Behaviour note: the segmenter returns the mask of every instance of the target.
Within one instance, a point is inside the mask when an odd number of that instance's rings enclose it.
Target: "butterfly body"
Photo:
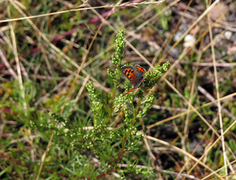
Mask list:
[[[129,66],[125,66],[121,67],[121,70],[123,73],[129,80],[134,86],[134,88],[133,88],[123,95],[123,96],[129,93],[140,86],[144,80],[145,79],[144,76],[145,72],[146,74],[146,70],[140,66],[139,65],[131,66],[127,65]]]

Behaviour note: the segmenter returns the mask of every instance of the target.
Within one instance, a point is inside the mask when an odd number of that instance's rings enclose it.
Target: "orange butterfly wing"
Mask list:
[[[142,66],[137,65],[133,66],[125,66],[121,67],[121,69],[123,73],[129,80],[129,81],[135,86],[123,95],[123,96],[127,95],[129,93],[140,86],[144,80],[145,79],[143,75],[143,74],[147,72],[141,67]]]
[[[135,85],[137,78],[135,74],[133,66],[123,66],[121,69],[124,75],[128,78],[131,83]]]

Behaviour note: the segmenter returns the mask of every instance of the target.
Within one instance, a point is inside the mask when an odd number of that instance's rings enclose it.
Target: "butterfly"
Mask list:
[[[140,87],[140,86],[144,80],[145,79],[144,75],[146,72],[146,70],[140,66],[139,65],[131,66],[127,65],[129,66],[125,66],[121,67],[121,70],[123,73],[129,80],[129,81],[135,86],[123,95],[124,96],[126,95],[135,89]]]

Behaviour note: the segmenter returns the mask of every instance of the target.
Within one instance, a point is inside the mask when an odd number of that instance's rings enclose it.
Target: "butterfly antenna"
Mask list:
[[[125,96],[126,95],[135,89],[137,87],[135,87],[131,89],[122,96]]]

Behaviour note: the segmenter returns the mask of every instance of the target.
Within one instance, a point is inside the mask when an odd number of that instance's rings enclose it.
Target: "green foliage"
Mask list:
[[[121,128],[116,128],[113,130],[108,130],[107,126],[101,124],[97,126],[90,130],[86,129],[86,124],[79,120],[74,120],[74,122],[70,122],[59,116],[59,115],[54,114],[52,115],[58,123],[57,127],[49,128],[56,131],[55,136],[56,143],[54,147],[61,150],[66,149],[73,149],[73,151],[68,151],[73,155],[72,159],[77,154],[80,158],[80,163],[76,164],[76,159],[70,161],[74,162],[74,166],[80,168],[80,172],[84,172],[79,177],[95,178],[100,172],[108,170],[107,163],[109,163],[109,167],[116,167],[116,160],[119,156],[120,148],[124,149],[126,153],[131,153],[137,149],[138,141],[139,143],[141,139],[143,134],[137,135],[137,125],[133,127],[129,126],[129,123],[125,124],[130,127],[128,129],[124,126]],[[99,157],[100,169],[95,171],[90,162],[92,161],[92,157]],[[94,173],[90,172],[90,174],[86,174],[88,167],[93,169]],[[71,164],[63,164],[65,168],[71,169]],[[80,164],[87,164],[87,168],[85,167],[82,168]],[[124,138],[126,138],[126,143],[122,146],[123,141],[124,143]],[[130,132],[130,136],[126,137],[128,132]],[[76,167],[74,173],[78,171]]]
[[[94,120],[94,124],[96,127],[98,123],[103,123],[103,119],[104,120],[102,116],[101,115],[103,104],[104,104],[101,99],[102,99],[100,94],[97,92],[92,83],[88,83],[86,86],[89,93],[90,103],[90,107],[93,114]]]
[[[124,46],[124,32],[120,30],[116,40],[115,54],[112,58],[112,62],[115,67],[115,71],[109,70],[107,72],[113,83],[111,93],[105,99],[90,81],[86,86],[88,93],[90,114],[81,109],[84,105],[79,104],[77,105],[72,101],[68,101],[65,95],[56,93],[54,98],[45,98],[43,102],[44,108],[50,109],[50,113],[46,113],[37,109],[34,105],[35,101],[42,92],[38,93],[36,86],[34,81],[28,81],[24,83],[24,97],[22,92],[18,87],[20,82],[16,81],[12,84],[7,84],[4,86],[12,90],[6,92],[1,100],[1,103],[9,106],[13,112],[17,112],[18,120],[17,124],[5,128],[4,131],[14,133],[14,138],[19,139],[32,133],[38,134],[33,140],[33,145],[43,152],[47,148],[50,137],[53,137],[50,147],[44,162],[44,167],[41,173],[40,178],[47,178],[60,179],[64,176],[66,177],[87,178],[94,179],[99,176],[104,177],[104,173],[109,172],[108,174],[114,171],[120,174],[124,180],[126,177],[126,173],[132,173],[134,176],[138,174],[148,178],[152,177],[153,171],[148,169],[135,168],[139,161],[132,159],[133,154],[138,154],[140,150],[143,146],[141,142],[146,129],[141,133],[137,133],[140,127],[140,121],[148,112],[155,98],[155,94],[149,93],[145,98],[141,90],[135,95],[128,94],[127,96],[120,95],[116,95],[119,80],[120,82],[121,72],[120,67],[124,54],[123,50]],[[18,150],[12,147],[16,146],[9,140],[5,139],[1,141],[1,146],[6,148],[7,152],[12,158],[17,159],[23,164],[28,166],[21,165],[16,172],[20,178],[22,171],[30,175],[32,171],[39,172],[39,163],[28,159],[31,155],[27,148],[23,142],[18,142],[17,145]],[[162,73],[168,69],[169,64],[167,63],[162,66],[156,67],[154,71],[145,73],[146,80],[144,84],[143,91],[154,86],[160,78]],[[39,88],[50,90],[51,86],[46,83],[41,83]],[[110,128],[117,117],[120,117],[119,128],[117,126]],[[119,169],[118,164],[126,163],[131,165],[123,170]],[[7,159],[4,166],[16,166]],[[10,95],[14,102],[20,104],[20,106],[14,106],[9,99]],[[138,104],[134,103],[134,96],[139,98]],[[95,166],[94,158],[96,158],[98,164]],[[27,111],[25,111],[24,104],[26,104]],[[63,106],[63,112],[59,113]],[[12,112],[9,117],[14,116]],[[21,155],[19,158],[19,151]]]
[[[170,62],[168,62],[164,63],[162,66],[158,65],[152,72],[149,71],[144,74],[145,80],[144,85],[144,89],[145,87],[147,88],[151,88],[156,85],[159,80],[161,77],[161,75],[167,71],[170,65]]]
[[[79,140],[79,142],[83,141],[84,146],[80,148],[85,148],[87,152],[94,154],[99,157],[101,165],[104,160],[104,163],[109,162],[110,166],[116,168],[116,163],[122,160],[121,156],[125,153],[131,153],[137,149],[138,144],[142,138],[142,134],[137,135],[137,128],[140,124],[139,119],[145,116],[150,108],[155,96],[150,93],[143,101],[139,100],[138,104],[135,106],[133,102],[134,100],[134,96],[124,96],[121,94],[113,99],[112,96],[114,97],[116,91],[117,83],[120,79],[121,74],[120,67],[123,56],[124,41],[123,40],[124,32],[120,31],[117,37],[116,41],[115,54],[112,58],[112,62],[116,69],[114,71],[110,70],[107,71],[114,84],[113,93],[109,100],[108,99],[109,104],[103,102],[101,96],[91,82],[86,85],[89,94],[90,102],[90,107],[92,114],[94,122],[94,129],[90,131],[87,135],[77,135],[77,137],[83,137],[83,140]],[[153,72],[149,72],[145,75],[147,79],[145,85],[152,89],[151,85],[155,85],[158,80],[160,80],[156,76],[164,72],[168,69],[169,63],[167,63],[162,66],[158,66]],[[111,131],[107,129],[107,125],[112,121],[113,121],[117,114],[122,111],[124,112],[123,126],[120,128],[116,128]],[[149,170],[143,171],[135,169],[136,173],[141,173],[145,174],[150,173]],[[137,95],[137,97],[143,98],[143,94]],[[119,144],[120,148],[116,149],[118,148],[113,144]],[[145,107],[141,110],[139,110],[140,105]],[[104,111],[105,108],[109,111]],[[81,129],[84,127],[78,127]],[[79,132],[80,130],[76,130]],[[99,151],[95,150],[99,149]]]
[[[145,99],[146,100],[142,102],[141,105],[145,107],[140,111],[139,112],[137,116],[137,118],[141,118],[145,116],[146,115],[148,110],[150,109],[155,97],[154,96],[153,94],[149,94],[149,96]]]
[[[109,68],[107,71],[108,74],[115,84],[116,86],[116,84],[120,78],[121,74],[120,68],[121,62],[123,58],[124,54],[123,49],[125,44],[123,39],[124,37],[124,31],[122,30],[121,29],[117,35],[116,42],[115,40],[116,44],[115,50],[116,50],[114,57],[113,55],[112,58],[112,64],[114,64],[116,68],[116,70],[115,71],[111,71]]]

